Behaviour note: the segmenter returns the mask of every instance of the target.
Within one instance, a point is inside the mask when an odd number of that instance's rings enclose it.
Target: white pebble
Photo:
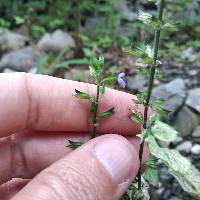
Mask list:
[[[191,152],[194,154],[200,154],[200,145],[199,144],[195,144],[191,149]]]

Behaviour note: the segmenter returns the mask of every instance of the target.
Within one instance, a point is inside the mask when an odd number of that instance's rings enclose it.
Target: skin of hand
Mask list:
[[[115,108],[115,115],[108,119],[103,119],[96,131],[100,136],[88,142],[74,151],[66,146],[68,139],[75,141],[80,141],[85,142],[89,140],[89,127],[88,123],[89,111],[89,102],[75,99],[73,96],[75,89],[95,95],[95,86],[90,84],[77,82],[41,75],[37,75],[22,73],[16,73],[6,74],[0,74],[0,103],[1,107],[0,116],[1,121],[0,128],[0,200],[7,200],[89,200],[118,200],[126,190],[137,174],[139,166],[138,152],[139,146],[139,140],[135,137],[140,131],[140,127],[132,123],[128,118],[129,111],[133,105],[133,95],[117,91],[108,88],[100,100],[99,113],[114,106]],[[148,159],[148,151],[145,147],[143,162]]]

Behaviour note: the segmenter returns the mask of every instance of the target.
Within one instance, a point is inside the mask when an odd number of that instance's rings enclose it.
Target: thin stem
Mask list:
[[[144,116],[142,128],[145,129],[147,128],[148,112],[149,108],[149,104],[151,96],[154,80],[155,73],[156,67],[156,63],[158,55],[158,51],[159,47],[160,37],[161,29],[159,28],[157,28],[155,32],[154,43],[153,65],[151,67],[150,72],[150,76],[148,84],[147,95],[144,106],[145,108],[144,112]],[[141,178],[141,173],[142,175],[141,168],[142,160],[144,148],[144,141],[142,141],[140,145],[139,154],[139,159],[140,165],[138,175],[138,190],[141,190],[142,185]],[[159,1],[158,14],[158,18],[161,22],[162,20],[163,10],[164,8],[165,0],[161,0]]]
[[[92,114],[92,130],[91,137],[92,139],[96,137],[96,131],[97,117],[98,106],[99,102],[100,92],[100,84],[98,79],[97,83],[98,81],[97,86],[97,92],[95,100],[95,108]]]

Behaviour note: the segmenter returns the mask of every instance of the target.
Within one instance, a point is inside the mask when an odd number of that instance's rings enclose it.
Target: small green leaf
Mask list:
[[[129,194],[126,192],[121,198],[120,200],[130,200]]]
[[[102,71],[104,63],[104,59],[103,57],[99,57],[99,59],[93,58],[90,60],[90,64],[89,68],[90,70],[90,74],[94,77],[100,76],[99,75]]]
[[[177,25],[177,23],[171,22],[166,22],[163,26],[162,28],[168,30],[173,31],[177,31],[178,30]]]
[[[146,78],[148,75],[148,73],[146,69],[142,67],[138,67],[136,68],[138,73],[138,74]]]
[[[117,77],[115,76],[110,76],[105,78],[100,82],[103,83],[106,85],[111,85],[115,83],[117,79]]]
[[[132,191],[131,197],[133,197],[130,199],[135,200],[150,200],[150,197],[148,192],[149,186],[148,184],[142,176],[142,186],[141,190],[138,190],[138,183],[135,183],[131,184],[130,188]]]
[[[104,94],[105,92],[105,87],[106,87],[103,83],[102,87],[101,85],[99,90],[100,94]]]
[[[140,105],[138,104],[143,104],[143,102],[141,100],[137,99],[133,99],[134,104]]]
[[[142,125],[143,121],[141,115],[137,112],[132,111],[132,113],[129,117],[132,121],[139,125]]]
[[[88,94],[80,91],[76,89],[75,90],[76,94],[74,96],[79,99],[91,99],[91,96]]]
[[[68,139],[69,145],[66,146],[69,147],[73,149],[75,149],[81,146],[82,145],[84,144],[81,142],[76,142],[69,140]]]
[[[145,163],[146,167],[146,169],[143,175],[144,179],[145,179],[149,182],[147,183],[154,185],[152,186],[157,186],[159,181],[159,177],[158,168],[156,165],[155,160],[150,160]]]
[[[16,25],[20,25],[25,23],[25,18],[18,16],[14,16],[15,23]]]
[[[153,25],[155,29],[156,28],[160,28],[161,24],[161,23],[158,19],[158,18],[148,13],[144,12],[140,10],[139,13],[138,19],[141,21],[145,24]]]
[[[144,103],[146,99],[147,95],[147,92],[141,91],[139,91],[137,95],[136,95],[138,100]]]
[[[152,20],[152,15],[148,13],[144,12],[141,10],[140,9],[138,16],[138,20],[142,21],[144,24],[151,24]]]
[[[173,128],[166,124],[160,121],[156,121],[154,125],[151,128],[151,132],[153,136],[159,140],[166,142],[171,142],[175,140],[177,136],[177,130],[176,132]]]
[[[115,112],[114,111],[114,107],[112,107],[112,108],[108,110],[101,113],[100,116],[102,118],[108,118],[112,116]]]
[[[146,50],[146,46],[142,45],[140,46],[135,46],[131,49],[125,49],[124,51],[135,58],[139,59],[139,62],[143,64],[148,64],[152,65],[153,63],[153,58],[148,56],[148,52],[146,52],[147,48]]]
[[[95,111],[96,107],[96,102],[94,101],[92,101],[90,107],[90,111],[93,112]]]
[[[170,111],[164,108],[163,105],[165,101],[161,99],[153,101],[153,105],[152,106],[155,111],[162,116],[167,116],[170,112]]]
[[[137,200],[139,200],[143,198],[143,195],[142,190],[138,190],[138,188],[134,185],[131,186],[132,192],[132,196],[131,194],[132,198],[132,199]]]
[[[93,67],[91,66],[89,66],[90,74],[90,75],[94,77],[98,74],[97,73]]]

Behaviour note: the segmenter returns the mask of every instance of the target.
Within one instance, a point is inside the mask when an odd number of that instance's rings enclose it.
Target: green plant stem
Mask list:
[[[92,130],[91,137],[92,139],[96,137],[96,133],[97,121],[97,114],[99,101],[100,93],[100,83],[98,82],[100,82],[98,79],[97,88],[97,92],[95,100],[95,108],[92,114]]]
[[[149,104],[151,96],[154,80],[155,73],[156,67],[156,63],[158,55],[158,51],[159,47],[160,37],[161,29],[159,28],[157,28],[155,32],[154,43],[153,65],[151,67],[150,72],[150,76],[148,84],[147,95],[144,106],[145,108],[144,112],[144,116],[142,128],[145,129],[147,128],[148,112],[149,108]],[[139,154],[139,159],[140,165],[138,175],[138,190],[141,190],[142,186],[141,175],[142,175],[141,168],[143,154],[144,148],[144,141],[142,141],[140,145]],[[159,1],[158,14],[158,18],[161,22],[162,20],[163,10],[164,8],[165,0],[161,0]]]

